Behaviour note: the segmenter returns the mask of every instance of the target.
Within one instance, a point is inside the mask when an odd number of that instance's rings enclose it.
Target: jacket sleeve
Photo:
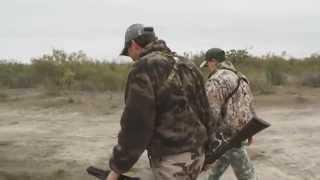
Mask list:
[[[208,98],[209,104],[215,119],[220,120],[221,118],[221,114],[222,106],[228,96],[233,92],[237,85],[237,76],[227,76],[223,74],[221,74],[217,76],[219,77],[209,79],[206,84],[206,90]]]
[[[198,95],[199,97],[197,98],[201,101],[200,102],[202,109],[202,115],[201,120],[202,122],[205,126],[207,130],[207,134],[209,138],[215,131],[215,125],[217,120],[213,114],[212,113],[211,108],[210,110],[210,105],[207,96],[205,86],[203,79],[201,77],[201,87],[199,87],[200,92]]]
[[[257,116],[254,106],[254,97],[249,84],[248,85],[248,93],[251,98],[250,107],[250,109],[252,116]]]
[[[112,156],[109,162],[110,168],[114,171],[120,174],[127,172],[136,162],[147,147],[151,138],[153,134],[156,110],[155,105],[155,97],[153,87],[150,78],[146,72],[146,67],[136,67],[130,72],[126,89],[126,93],[125,108],[122,115],[121,120],[121,129],[118,136],[118,144],[114,147]]]
[[[222,83],[217,80],[213,79],[211,79],[207,81],[206,86],[206,91],[208,98],[208,99],[212,113],[215,119],[219,120],[221,117],[220,118],[221,112],[221,107],[224,102],[226,96],[226,92],[224,91],[223,90]]]

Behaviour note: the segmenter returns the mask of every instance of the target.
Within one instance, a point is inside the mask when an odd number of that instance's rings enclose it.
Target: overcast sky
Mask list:
[[[132,23],[142,23],[146,25],[154,26],[156,32],[159,37],[165,40],[172,49],[180,53],[185,52],[197,52],[213,47],[220,47],[225,49],[242,48],[247,48],[251,54],[259,55],[271,52],[279,54],[285,50],[289,55],[299,57],[307,56],[313,53],[320,53],[320,0],[314,0],[177,0],[56,0],[0,0],[0,58],[14,58],[26,61],[31,57],[36,57],[49,52],[54,48],[63,49],[68,52],[82,50],[92,57],[113,59],[118,55],[123,45],[125,29]]]

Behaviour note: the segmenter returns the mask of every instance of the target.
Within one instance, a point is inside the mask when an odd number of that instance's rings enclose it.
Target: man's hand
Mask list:
[[[120,175],[113,171],[110,171],[110,172],[107,178],[105,179],[108,180],[118,180],[118,179]]]

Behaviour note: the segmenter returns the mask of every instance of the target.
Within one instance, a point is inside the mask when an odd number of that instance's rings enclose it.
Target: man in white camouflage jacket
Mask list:
[[[236,70],[231,62],[225,60],[225,53],[223,50],[216,48],[212,48],[207,51],[205,55],[205,61],[199,66],[202,68],[207,66],[210,73],[206,85],[207,96],[208,96],[210,106],[214,116],[218,120],[216,125],[217,133],[217,137],[227,140],[237,133],[255,114],[252,106],[253,96],[249,86],[249,81],[243,74]],[[208,179],[211,180],[219,180],[228,167],[230,164],[238,180],[257,180],[253,165],[249,158],[244,146],[246,144],[250,145],[252,142],[252,138],[249,138],[247,143],[243,142],[239,147],[233,148],[227,152],[210,167]]]

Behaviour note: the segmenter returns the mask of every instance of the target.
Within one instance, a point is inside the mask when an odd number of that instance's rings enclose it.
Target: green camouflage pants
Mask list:
[[[156,180],[196,180],[201,171],[203,164],[204,160],[204,156],[203,152],[196,153],[186,152],[187,153],[182,153],[180,154],[167,156],[159,158],[152,158],[151,161],[151,166]]]
[[[227,169],[230,164],[238,180],[254,180],[258,179],[256,177],[255,170],[252,163],[243,145],[239,148],[234,148],[225,153],[224,155],[213,164],[210,170],[208,170],[209,173],[208,180],[220,180],[220,179],[223,174]]]

